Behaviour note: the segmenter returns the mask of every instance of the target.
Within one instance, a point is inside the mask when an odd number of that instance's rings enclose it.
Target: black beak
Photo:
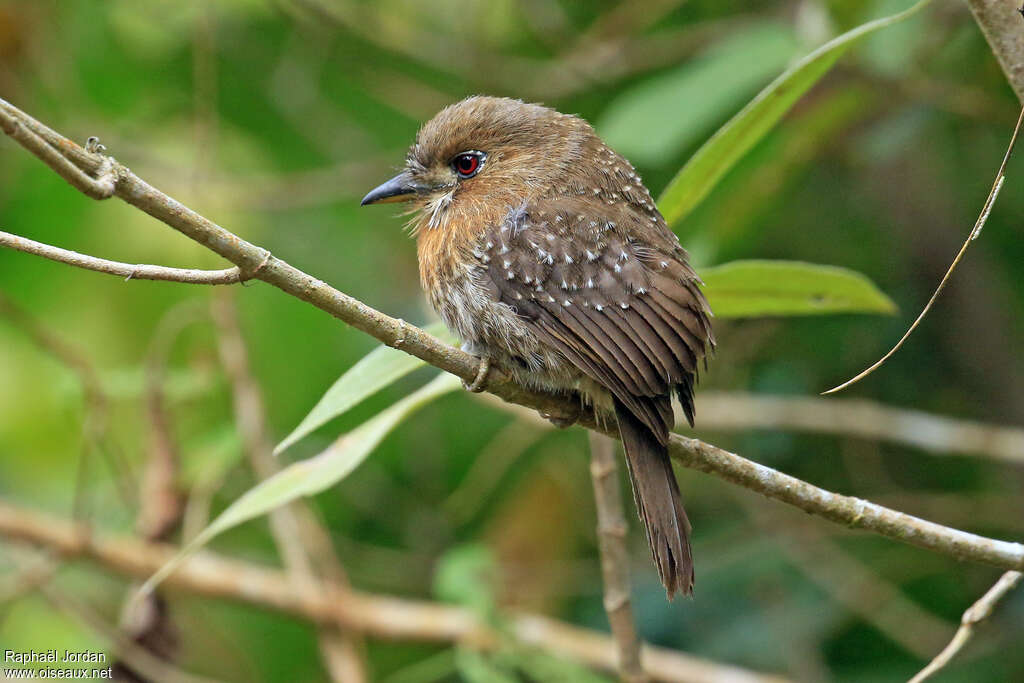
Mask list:
[[[403,172],[370,191],[361,201],[361,206],[377,203],[407,201],[416,191],[416,187],[407,172]]]

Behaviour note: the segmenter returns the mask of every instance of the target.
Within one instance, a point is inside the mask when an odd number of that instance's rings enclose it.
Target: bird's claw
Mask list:
[[[486,357],[480,359],[480,363],[478,372],[472,383],[468,383],[463,378],[462,383],[464,388],[468,391],[474,393],[479,393],[483,391],[490,371],[490,359]]]
[[[577,407],[572,413],[560,413],[556,414],[542,410],[538,411],[540,416],[548,421],[558,429],[565,429],[574,425],[578,420],[581,414],[581,410]]]

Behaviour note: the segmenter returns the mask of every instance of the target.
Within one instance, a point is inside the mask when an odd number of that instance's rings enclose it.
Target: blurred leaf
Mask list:
[[[721,318],[839,313],[895,313],[896,305],[864,275],[846,268],[798,262],[755,260],[733,262],[703,270],[699,273],[705,284],[704,291],[716,316]]]
[[[516,674],[514,670],[510,671],[506,669],[487,655],[465,648],[459,648],[456,652],[456,667],[463,680],[469,683],[521,683],[521,679]]]
[[[770,84],[707,141],[682,168],[665,189],[658,201],[659,208],[670,226],[677,224],[707,195],[729,169],[755,144],[765,135],[808,89],[824,76],[846,50],[863,37],[911,16],[928,4],[931,0],[921,0],[902,12],[866,23],[826,43],[805,57]],[[674,110],[679,112],[686,103],[675,103]]]
[[[305,418],[275,449],[274,454],[279,454],[332,419],[344,413],[373,394],[424,365],[424,361],[403,351],[385,346],[380,346],[365,356],[348,370],[333,384]],[[438,322],[423,329],[449,343],[454,343],[454,339],[443,324]]]
[[[703,55],[666,74],[657,76],[627,90],[610,104],[597,126],[604,139],[619,152],[637,163],[655,165],[670,161],[683,149],[693,144],[761,85],[784,68],[798,47],[791,28],[782,24],[760,23],[747,27],[710,49]]]
[[[445,553],[438,561],[434,579],[434,593],[438,599],[463,605],[489,620],[496,611],[496,603],[493,586],[498,567],[496,559],[490,549],[482,545],[474,544],[455,547]]]
[[[173,558],[146,581],[140,592],[149,592],[174,571],[182,562],[217,535],[228,529],[265,514],[300,497],[314,495],[334,485],[357,467],[394,427],[426,404],[460,386],[459,378],[447,373],[443,373],[422,388],[391,406],[350,432],[342,436],[323,452],[312,458],[294,463],[253,487],[227,508]]]
[[[610,683],[610,679],[592,672],[579,663],[568,659],[560,658],[539,650],[526,650],[521,648],[516,650],[517,658],[517,668],[525,674],[528,680],[549,683]]]

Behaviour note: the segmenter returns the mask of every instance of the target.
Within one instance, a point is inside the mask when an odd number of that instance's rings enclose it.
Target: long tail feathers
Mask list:
[[[644,524],[655,565],[670,600],[677,593],[688,595],[692,593],[694,578],[693,563],[689,538],[691,527],[682,504],[681,495],[671,465],[666,445],[658,440],[654,433],[616,399],[615,410],[623,443],[635,501],[639,516]]]

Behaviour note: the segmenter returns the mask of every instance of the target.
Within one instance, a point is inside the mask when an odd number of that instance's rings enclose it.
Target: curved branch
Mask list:
[[[164,585],[199,595],[226,599],[299,617],[320,624],[336,626],[383,638],[432,642],[453,642],[484,650],[500,646],[500,636],[467,609],[447,605],[361,593],[330,582],[296,582],[284,572],[226,559],[205,551],[186,560]],[[148,577],[172,558],[178,550],[172,546],[142,541],[132,537],[107,535],[71,522],[0,502],[0,536],[46,548],[66,558],[86,558],[122,575],[140,578]],[[512,635],[522,643],[580,661],[591,666],[614,673],[616,665],[615,646],[609,636],[537,615],[519,614],[511,618]],[[663,648],[647,647],[643,653],[646,670],[656,680],[695,683],[730,681],[737,683],[786,683],[784,678],[723,665]]]
[[[237,267],[219,270],[185,269],[143,264],[131,264],[112,261],[49,245],[6,232],[0,231],[0,246],[35,255],[69,265],[98,272],[121,276],[127,279],[167,281],[193,284],[216,285],[240,283],[252,277],[243,277],[241,270]]]
[[[438,368],[472,383],[480,367],[476,357],[450,346],[413,325],[384,314],[275,257],[266,250],[244,240],[149,185],[110,157],[104,157],[83,149],[0,99],[0,124],[17,120],[85,171],[92,172],[109,162],[117,180],[114,191],[118,197],[212,250],[252,275],[372,336],[387,345],[407,352]],[[840,524],[871,531],[893,539],[962,559],[1014,570],[1024,569],[1024,545],[987,538],[936,524],[856,498],[833,493],[698,440],[673,434],[669,447],[671,456],[685,466],[703,471]],[[556,418],[570,418],[581,414],[578,402],[572,397],[541,393],[519,386],[497,369],[492,369],[485,389],[506,401],[536,409]],[[578,421],[582,426],[619,438],[613,415],[585,410]]]
[[[961,620],[961,624],[950,643],[923,669],[912,678],[909,683],[921,683],[930,678],[947,665],[973,637],[975,627],[990,616],[998,603],[1018,585],[1024,577],[1020,572],[1010,571],[1003,574],[997,582],[976,602],[963,613]]]

